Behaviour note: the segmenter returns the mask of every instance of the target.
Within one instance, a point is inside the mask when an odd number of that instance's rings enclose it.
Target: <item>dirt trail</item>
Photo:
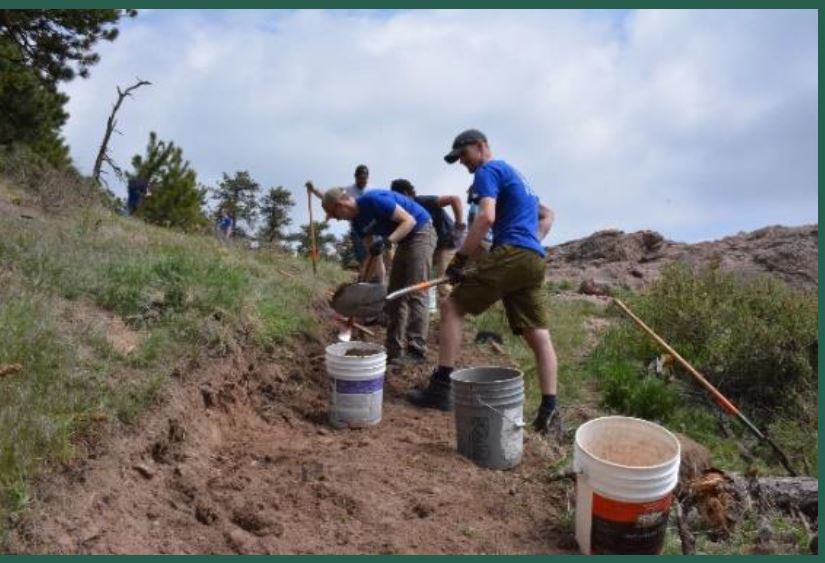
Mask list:
[[[402,393],[425,378],[432,365],[389,374],[385,389],[384,416],[379,427],[357,430],[334,430],[327,422],[327,382],[323,362],[323,343],[308,341],[263,362],[250,356],[219,360],[185,370],[169,388],[169,399],[130,433],[110,436],[91,458],[54,472],[40,482],[38,499],[10,537],[12,552],[89,553],[551,553],[571,551],[570,533],[560,523],[569,504],[569,486],[545,482],[550,462],[558,460],[558,447],[526,439],[524,460],[518,468],[504,472],[483,470],[455,453],[453,414],[413,409],[405,404]],[[487,346],[466,345],[462,365],[508,364]]]

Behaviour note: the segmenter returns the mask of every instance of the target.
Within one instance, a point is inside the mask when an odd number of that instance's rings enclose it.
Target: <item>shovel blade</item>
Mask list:
[[[371,283],[355,283],[342,285],[334,294],[331,301],[332,308],[339,314],[345,317],[367,317],[379,315],[383,309],[386,295],[386,288],[383,284]]]

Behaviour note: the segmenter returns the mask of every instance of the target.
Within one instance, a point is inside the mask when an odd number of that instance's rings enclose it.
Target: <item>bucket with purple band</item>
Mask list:
[[[381,345],[354,341],[332,344],[326,348],[326,369],[331,381],[330,406],[330,422],[337,427],[359,427],[375,425],[380,422],[382,414],[383,386],[386,369],[386,353]]]

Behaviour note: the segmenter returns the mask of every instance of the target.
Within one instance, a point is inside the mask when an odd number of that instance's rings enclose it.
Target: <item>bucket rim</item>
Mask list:
[[[515,379],[523,379],[523,371],[516,368],[500,366],[485,365],[487,366],[476,366],[469,368],[464,368],[453,371],[450,375],[450,380],[458,383],[474,385],[493,385],[508,381]],[[511,372],[516,375],[512,377],[506,377],[501,379],[497,379],[493,381],[466,381],[455,378],[462,373],[473,370],[478,370],[480,369],[492,369]]]
[[[642,469],[651,470],[664,468],[674,463],[674,459],[677,461],[681,461],[681,444],[676,436],[668,429],[658,424],[641,418],[618,415],[612,415],[610,416],[598,417],[588,421],[578,427],[574,440],[574,447],[589,457],[602,463],[615,467],[631,469]],[[579,432],[585,427],[593,423],[606,421],[608,420],[628,420],[639,423],[663,431],[666,436],[675,443],[676,449],[675,456],[671,459],[655,465],[629,465],[618,463],[604,459],[594,454],[579,443]]]

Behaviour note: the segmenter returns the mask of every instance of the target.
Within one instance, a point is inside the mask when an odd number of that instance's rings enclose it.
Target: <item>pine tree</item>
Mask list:
[[[117,35],[116,25],[122,16],[136,16],[136,10],[50,10],[42,9],[4,10],[0,14],[0,146],[23,145],[52,166],[63,167],[70,165],[69,150],[59,132],[68,118],[64,107],[69,98],[58,90],[58,82],[71,80],[75,75],[88,76],[89,67],[99,61],[99,55],[92,50],[99,40],[113,41]]]
[[[260,204],[260,210],[264,223],[259,232],[260,237],[274,244],[278,244],[286,240],[288,236],[284,229],[292,223],[289,213],[291,208],[295,205],[291,192],[279,185],[277,188],[270,188],[264,197]]]
[[[332,233],[326,232],[330,226],[328,222],[313,222],[315,229],[315,237],[318,253],[321,258],[329,259],[335,256],[328,250],[328,245],[334,245],[337,239]],[[297,243],[297,251],[300,256],[309,257],[311,254],[312,244],[309,224],[305,225],[301,225],[299,233],[294,233],[288,236],[287,240]]]
[[[99,55],[91,50],[99,40],[112,41],[118,36],[117,24],[123,16],[134,17],[138,11],[131,9],[85,9],[27,9],[23,10],[0,10],[0,35],[17,49],[13,61],[34,70],[44,80],[53,84],[62,81],[70,80],[77,75],[87,78],[90,67],[99,61]]]
[[[238,222],[245,221],[250,228],[254,224],[257,216],[258,206],[256,196],[260,189],[260,184],[253,180],[248,171],[238,171],[233,178],[224,172],[223,179],[216,188],[212,190],[212,199],[217,202],[216,216],[226,209],[235,224],[235,231],[243,236],[246,232]]]
[[[67,166],[70,162],[68,148],[60,135],[60,131],[68,117],[64,107],[69,97],[59,92],[54,86],[43,82],[32,69],[14,62],[14,47],[6,40],[0,37],[0,116],[0,146],[23,145],[55,167]]]
[[[175,146],[173,142],[158,141],[156,133],[151,131],[145,156],[135,155],[132,160],[133,172],[128,174],[129,178],[148,182],[148,192],[137,210],[136,215],[151,223],[163,226],[191,230],[204,226],[207,222],[202,210],[206,195],[206,190],[198,186],[195,171],[189,167],[189,162],[183,160],[182,149]]]

